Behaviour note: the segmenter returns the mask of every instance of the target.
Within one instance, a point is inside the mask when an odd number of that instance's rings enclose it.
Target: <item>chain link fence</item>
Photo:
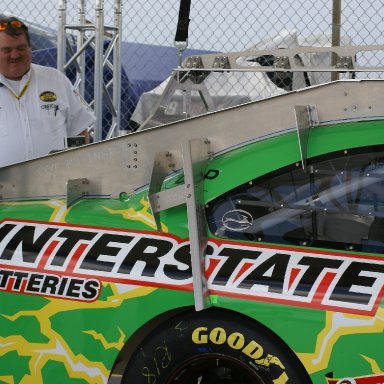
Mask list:
[[[359,0],[339,1],[340,13],[337,9],[337,0],[319,0],[315,2],[307,0],[237,0],[191,0],[188,46],[183,55],[196,55],[209,52],[229,52],[253,49],[278,48],[305,46],[330,46],[335,29],[339,32],[341,45],[382,45],[382,32],[384,28],[384,2],[377,0]],[[147,107],[141,106],[141,117],[131,118],[142,94],[157,95],[159,91],[154,90],[165,81],[179,62],[178,52],[173,46],[180,4],[178,0],[125,0],[121,2],[122,8],[122,39],[121,63],[127,82],[122,83],[123,87],[121,129],[133,129],[132,121],[143,120],[155,102],[153,97],[148,97],[152,100]],[[55,48],[58,25],[58,1],[22,0],[17,2],[9,0],[1,0],[0,14],[14,15],[24,20],[30,26],[35,58],[39,56],[39,64],[56,66]],[[67,0],[67,24],[79,24],[78,0]],[[115,0],[103,0],[105,25],[114,25],[115,17]],[[382,55],[375,52],[368,52],[356,58],[360,65],[380,65]],[[95,23],[95,6],[97,1],[86,1],[86,18],[91,23]],[[247,78],[233,85],[239,92],[239,84],[244,86],[244,92],[251,93],[252,79]],[[253,99],[261,98],[267,95],[259,89]],[[222,85],[227,93],[230,82],[226,77]],[[334,20],[336,11],[339,16],[339,24]],[[258,77],[254,87],[260,87],[260,82]],[[54,48],[43,53],[41,49]],[[378,77],[377,72],[368,76]],[[76,44],[76,33],[72,39]],[[219,84],[215,81],[216,91]]]

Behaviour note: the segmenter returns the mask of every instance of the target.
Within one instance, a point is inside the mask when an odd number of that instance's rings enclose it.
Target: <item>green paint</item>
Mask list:
[[[193,294],[189,292],[159,288],[152,291],[124,297],[122,290],[118,296],[112,284],[105,282],[97,301],[86,305],[79,303],[70,306],[66,300],[4,292],[0,292],[0,338],[2,346],[11,341],[13,335],[29,343],[30,349],[18,350],[11,347],[0,355],[0,378],[10,376],[16,383],[31,374],[28,362],[37,350],[49,350],[51,358],[40,368],[44,383],[98,383],[107,379],[122,344],[118,344],[122,334],[124,344],[147,322],[173,309],[193,305]],[[208,169],[215,171],[204,181],[204,198],[206,203],[237,186],[292,163],[301,162],[296,132],[250,144],[217,157],[209,162]],[[216,294],[211,299],[212,305],[239,312],[257,320],[275,332],[299,355],[314,353],[321,333],[326,327],[326,311],[240,299],[227,298]],[[130,196],[124,190],[118,198],[96,198],[82,199],[71,207],[63,219],[67,224],[115,229],[131,229],[137,231],[155,232],[154,221],[147,201],[147,190]],[[371,328],[355,335],[352,329],[334,343],[328,366],[313,373],[312,378],[315,384],[325,383],[325,373],[334,371],[336,377],[367,374],[372,371],[362,354],[374,360],[384,369],[382,354],[383,337],[382,326],[375,331]],[[314,128],[311,132],[308,147],[308,157],[316,156],[333,151],[342,151],[355,147],[383,144],[383,122],[366,122]],[[49,221],[55,210],[48,200],[29,201],[0,202],[0,219],[9,219]],[[160,213],[165,232],[181,240],[188,238],[186,206],[179,206]],[[91,370],[96,367],[104,370],[105,378],[82,378],[79,372],[71,371],[52,351],[56,336],[69,356],[65,357],[73,364],[79,359]],[[163,183],[165,189],[184,182],[179,174]],[[12,321],[5,317],[17,314],[18,318]],[[382,317],[384,308],[382,303],[380,308]]]

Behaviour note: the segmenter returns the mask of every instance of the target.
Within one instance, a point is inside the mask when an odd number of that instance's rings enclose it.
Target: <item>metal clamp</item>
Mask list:
[[[340,56],[337,61],[336,64],[336,68],[339,69],[353,69],[353,60],[351,56]]]
[[[213,62],[212,68],[213,66],[214,70],[215,68],[220,69],[229,69],[231,68],[229,60],[230,59],[226,56],[216,56]]]
[[[273,67],[278,68],[288,69],[291,68],[290,62],[288,56],[276,56],[273,65]]]
[[[86,178],[80,178],[78,179],[71,179],[67,180],[67,208],[74,204],[75,202],[79,200],[85,196],[89,195],[89,190],[90,184],[88,179]]]
[[[193,70],[182,74],[180,82],[183,82],[189,79],[195,84],[199,84],[203,82],[205,79],[210,73],[210,71],[194,71],[194,69],[204,68],[202,60],[203,59],[199,56],[191,56],[189,57],[188,57],[184,65],[185,70],[186,69],[193,69]]]

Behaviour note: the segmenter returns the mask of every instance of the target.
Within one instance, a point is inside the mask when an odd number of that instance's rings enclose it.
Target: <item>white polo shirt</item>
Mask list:
[[[19,90],[14,90],[15,82],[8,81],[4,76],[0,74],[0,130],[0,167],[46,155],[53,150],[59,150],[65,148],[65,138],[69,136],[77,136],[91,125],[95,119],[93,112],[87,107],[78,93],[73,90],[72,84],[66,76],[54,68],[32,64],[29,72],[25,74],[19,83]]]

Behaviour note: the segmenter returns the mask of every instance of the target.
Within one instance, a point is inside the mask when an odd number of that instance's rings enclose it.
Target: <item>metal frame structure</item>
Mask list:
[[[316,106],[318,120],[311,130],[325,125],[349,122],[384,119],[384,107],[378,95],[384,91],[384,80],[340,80],[337,81],[226,109],[155,128],[84,146],[67,150],[35,159],[1,168],[0,173],[0,199],[7,200],[26,198],[38,198],[44,196],[66,196],[68,180],[86,178],[89,183],[86,195],[116,197],[122,192],[130,193],[149,184],[156,153],[167,151],[173,158],[167,173],[171,173],[184,168],[181,144],[194,139],[208,138],[210,145],[210,154],[214,156],[241,146],[270,137],[282,132],[298,132],[297,121],[298,106],[309,106]]]
[[[196,139],[207,138],[210,143],[210,155],[216,155],[240,146],[283,132],[296,132],[298,136],[298,148],[305,163],[308,130],[325,125],[343,123],[349,121],[380,120],[384,115],[384,107],[378,95],[384,91],[384,81],[376,79],[358,80],[346,79],[289,92],[278,96],[248,103],[176,122],[126,135],[108,140],[64,151],[1,168],[0,173],[0,199],[12,199],[33,197],[66,195],[66,184],[68,180],[86,178],[89,182],[88,193],[94,195],[118,196],[123,191],[129,193],[150,183],[152,170],[156,154],[165,151],[172,160],[160,166],[164,168],[164,174],[180,170],[184,167],[181,144]],[[272,71],[295,71],[384,72],[384,67],[360,67],[356,65],[349,68],[330,68],[296,67],[292,64],[290,68],[273,68]],[[339,56],[345,57],[348,52],[353,57],[356,52],[376,50],[384,51],[384,46],[369,46],[365,47],[342,47],[344,54],[338,50]],[[286,50],[276,51],[255,51],[241,52],[242,56],[256,56],[267,53],[277,55],[281,54],[288,55]],[[233,61],[233,67],[224,70],[271,71],[271,67],[237,67]],[[218,55],[205,55],[202,61],[206,63],[203,70],[209,72],[212,62]],[[320,49],[304,48],[309,53]],[[299,50],[292,50],[289,56],[296,54]],[[153,188],[154,194],[158,186]]]
[[[191,249],[195,302],[196,310],[201,310],[211,305],[206,299],[206,279],[202,269],[206,239],[205,220],[202,197],[203,191],[202,176],[210,158],[224,152],[285,132],[296,132],[299,136],[298,147],[305,148],[304,141],[310,140],[310,136],[303,137],[301,130],[316,129],[312,120],[307,115],[312,106],[307,104],[309,99],[318,111],[317,127],[338,123],[343,130],[341,123],[383,119],[384,108],[377,95],[384,92],[384,80],[340,80],[334,82],[235,107],[152,129],[53,154],[48,156],[5,167],[0,170],[0,198],[4,201],[44,197],[67,197],[67,206],[82,198],[125,196],[145,186],[150,186],[148,196],[155,216],[167,209],[182,204],[187,205],[189,236],[194,245]],[[184,171],[184,186],[162,190],[163,181],[174,171]]]
[[[203,204],[203,175],[210,159],[214,156],[281,133],[296,132],[298,139],[298,150],[305,170],[308,143],[311,129],[338,123],[343,130],[343,123],[383,119],[384,107],[378,95],[384,92],[384,80],[339,80],[226,109],[155,128],[142,131],[105,141],[57,153],[40,158],[1,168],[0,173],[0,199],[5,201],[47,197],[66,197],[68,207],[81,198],[128,196],[133,192],[149,186],[148,197],[157,225],[160,231],[160,212],[181,204],[186,204],[191,252],[195,305],[196,311],[211,306],[206,295],[206,279],[202,265],[204,259],[207,237]],[[174,172],[184,172],[184,186],[163,189],[163,181]],[[336,68],[340,71],[363,71],[358,66],[348,68]],[[384,71],[382,67],[368,68],[368,71]],[[293,66],[285,71],[299,70]],[[217,57],[208,57],[208,63]],[[347,52],[355,54],[355,48]],[[233,62],[232,70],[238,69]],[[192,80],[196,76],[191,71]],[[247,55],[260,54],[247,52]]]
[[[197,93],[205,107],[205,113],[217,111],[214,101],[205,84],[205,79],[213,72],[278,72],[304,73],[315,72],[335,74],[337,78],[341,74],[350,79],[357,73],[362,72],[366,73],[373,72],[383,73],[384,67],[380,66],[360,66],[356,61],[356,56],[362,53],[377,52],[384,53],[384,45],[376,46],[340,46],[330,47],[303,47],[272,50],[235,52],[219,54],[215,53],[188,57],[183,62],[182,66],[175,69],[168,82],[152,113],[141,125],[138,130],[143,130],[167,123],[178,121],[191,117],[191,101],[192,93]],[[295,57],[302,55],[319,54],[328,54],[337,60],[329,64],[325,63],[319,67],[295,61]],[[177,91],[182,95],[183,114],[173,114],[168,109]],[[274,56],[275,60],[273,67],[254,63],[255,59],[266,55]]]
[[[102,141],[103,101],[103,96],[112,115],[112,122],[106,137],[108,139],[119,135],[120,125],[121,83],[121,46],[122,12],[121,0],[114,0],[114,26],[104,26],[104,0],[96,0],[95,9],[95,20],[94,25],[86,20],[86,0],[78,0],[78,18],[79,24],[71,25],[67,24],[67,0],[58,0],[58,35],[57,68],[64,73],[70,65],[75,65],[77,76],[75,86],[84,97],[85,77],[85,50],[91,47],[95,53],[94,76],[94,92],[93,99],[90,103],[96,116],[96,121],[94,127],[94,141]],[[67,34],[69,30],[77,32],[77,46],[74,48],[67,39]],[[104,67],[110,68],[113,74],[112,78],[108,83],[104,82]]]

